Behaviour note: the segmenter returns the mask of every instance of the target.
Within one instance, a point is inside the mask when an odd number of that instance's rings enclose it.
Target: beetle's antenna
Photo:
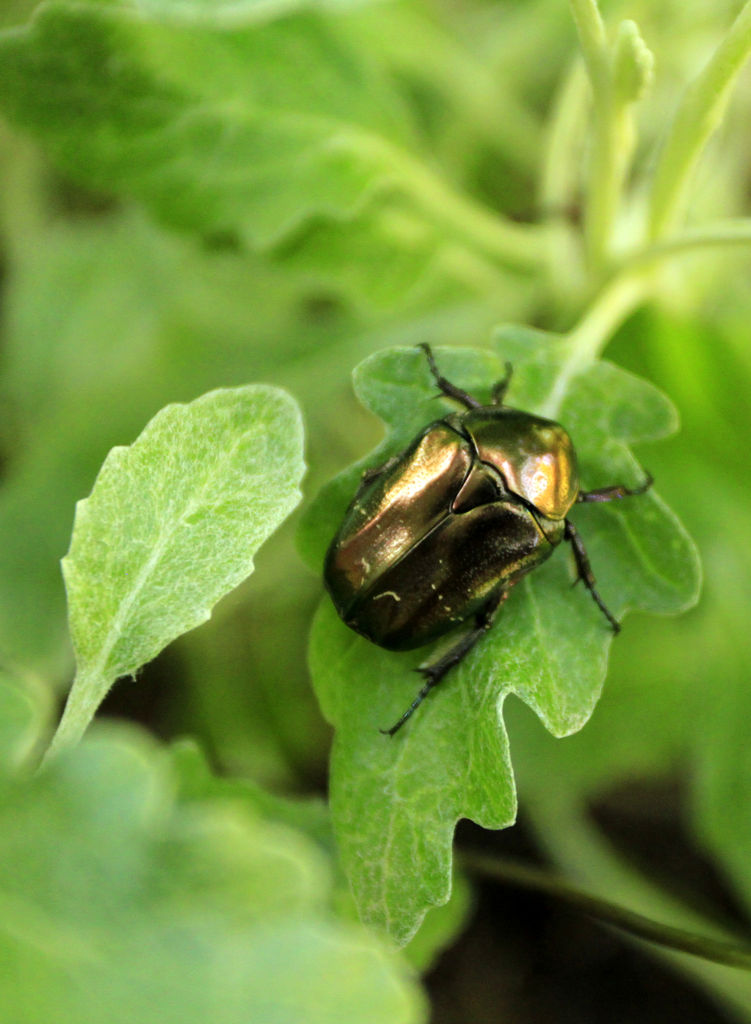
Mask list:
[[[459,388],[441,375],[434,358],[431,347],[428,343],[424,342],[418,345],[425,353],[431,373],[441,393],[446,396],[457,401],[469,409],[482,407],[482,403],[465,391]]]

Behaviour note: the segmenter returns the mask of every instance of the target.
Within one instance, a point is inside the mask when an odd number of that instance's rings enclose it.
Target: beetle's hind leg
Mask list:
[[[434,687],[441,681],[448,671],[460,662],[491,626],[495,616],[507,597],[509,590],[504,590],[492,598],[476,615],[474,628],[466,633],[447,651],[433,663],[419,667],[415,670],[424,676],[425,682],[410,705],[391,728],[380,731],[385,735],[393,736],[412,715]]]
[[[599,594],[586,550],[580,535],[571,522],[566,519],[565,524],[564,538],[571,544],[575,560],[578,575],[577,580],[581,579],[589,591],[593,599],[608,620],[615,634],[620,633],[621,626],[610,611]]]
[[[431,347],[428,343],[424,342],[418,346],[425,352],[430,371],[438,388],[442,394],[459,402],[468,409],[479,408],[483,404],[467,392],[457,387],[441,375],[434,358]]]

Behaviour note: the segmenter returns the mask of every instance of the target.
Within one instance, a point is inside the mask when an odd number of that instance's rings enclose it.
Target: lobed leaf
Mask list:
[[[70,742],[79,737],[112,683],[120,676],[133,673],[176,637],[207,620],[216,601],[252,573],[254,552],[297,504],[302,473],[302,424],[297,406],[283,391],[261,385],[211,391],[188,405],[169,405],[159,412],[130,447],[113,449],[105,461],[90,497],[78,503],[70,551],[62,562],[69,602],[70,627],[77,660],[77,674],[54,746]]]
[[[409,723],[392,740],[377,731],[395,722],[420,686],[413,671],[427,652],[387,653],[354,634],[338,620],[329,600],[324,600],[315,621],[311,640],[310,667],[324,714],[337,729],[331,764],[331,803],[334,826],[362,918],[386,928],[399,943],[408,941],[428,907],[445,902],[451,890],[451,837],[457,820],[465,816],[490,829],[511,825],[516,814],[516,796],[502,711],[504,699],[512,693],[530,705],[553,735],[562,736],[580,729],[592,712],[604,680],[612,631],[584,588],[571,589],[570,557],[561,551],[515,587],[494,628],[432,694]],[[437,349],[436,356],[446,377],[485,401],[507,358],[515,364],[508,400],[512,406],[559,415],[580,452],[585,489],[621,482],[633,486],[645,477],[626,446],[632,441],[666,434],[677,424],[673,408],[656,389],[614,366],[600,363],[565,377],[570,353],[564,340],[513,327],[498,333],[495,353]],[[629,501],[577,508],[571,514],[585,540],[605,603],[620,617],[630,607],[676,613],[696,600],[699,582],[698,556],[683,528],[654,491]],[[437,398],[422,352],[402,349],[378,353],[355,370],[357,395],[389,426],[388,438],[364,464],[374,465],[401,448],[420,427],[444,414],[449,406]],[[325,547],[358,483],[359,465],[325,488],[303,523],[300,543],[308,558],[322,564]]]

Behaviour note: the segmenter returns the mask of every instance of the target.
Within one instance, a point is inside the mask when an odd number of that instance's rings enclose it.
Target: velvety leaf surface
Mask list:
[[[78,503],[71,548],[63,563],[69,603],[69,616],[78,669],[57,741],[69,742],[80,734],[115,678],[135,672],[173,639],[209,618],[214,603],[252,572],[254,552],[297,504],[302,473],[302,426],[298,408],[285,392],[261,384],[213,391],[186,405],[173,404],[160,411],[130,448],[114,448],[105,461],[90,497]]]
[[[396,720],[420,687],[413,671],[427,652],[388,653],[361,639],[339,622],[328,598],[321,605],[313,628],[310,663],[322,710],[337,730],[331,764],[331,801],[335,828],[361,914],[403,942],[412,935],[427,907],[445,901],[450,891],[451,839],[457,818],[468,817],[488,828],[500,828],[514,822],[516,802],[506,733],[500,711],[509,692],[527,702],[555,736],[579,730],[591,713],[602,687],[612,633],[583,586],[572,590],[571,554],[562,549],[515,588],[493,629],[435,691],[393,740],[378,733]],[[584,489],[622,482],[633,487],[644,478],[626,443],[665,435],[677,425],[672,407],[656,389],[608,363],[578,368],[565,340],[511,327],[498,332],[496,353],[437,350],[440,369],[448,378],[486,401],[492,381],[503,376],[503,360],[512,360],[515,372],[507,403],[558,418],[569,430],[579,452]],[[695,549],[680,524],[653,490],[642,496],[611,505],[576,508],[571,514],[586,543],[603,598],[618,617],[630,606],[675,613],[696,599],[700,574]],[[394,349],[369,358],[354,373],[358,396],[389,425],[388,439],[365,463],[376,466],[387,454],[400,450],[422,425],[445,414],[449,405],[437,398],[422,352]],[[362,465],[334,480],[314,503],[301,530],[301,549],[320,569],[326,545],[355,490]]]
[[[29,27],[8,32],[0,43],[0,85],[6,110],[19,123],[38,132],[67,171],[106,191],[119,190],[143,199],[166,220],[208,233],[226,232],[263,243],[288,228],[299,218],[301,195],[311,210],[350,210],[390,167],[383,138],[403,137],[402,121],[394,115],[394,99],[365,63],[354,59],[321,17],[309,12],[229,30],[200,19],[197,25],[165,17],[165,5],[62,3],[43,5]]]
[[[358,925],[338,920],[332,912],[328,857],[298,829],[274,821],[248,803],[218,799],[186,802],[176,798],[177,780],[166,754],[138,731],[99,728],[75,750],[66,752],[46,770],[27,781],[10,772],[3,741],[0,781],[0,979],[5,1019],[32,1024],[53,1020],[62,1024],[99,1024],[103,1021],[154,1024],[228,1024],[363,1021],[373,1024],[413,1023],[424,1019],[423,1002],[404,965]],[[18,692],[0,683],[0,735],[17,723],[22,741]]]
[[[41,6],[29,25],[0,34],[0,108],[22,129],[36,134],[50,157],[71,177],[105,193],[137,198],[161,221],[225,243],[262,247],[289,244],[277,257],[334,282],[378,303],[410,290],[423,278],[486,293],[508,288],[504,267],[530,268],[540,258],[533,232],[491,213],[438,172],[426,149],[408,104],[376,43],[385,23],[353,25],[343,4],[222,4],[59,0]],[[341,222],[360,217],[353,238],[341,232]],[[361,284],[368,273],[374,276],[373,296]]]

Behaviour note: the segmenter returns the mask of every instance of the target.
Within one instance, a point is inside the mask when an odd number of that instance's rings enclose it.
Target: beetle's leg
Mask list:
[[[440,374],[431,349],[428,343],[422,342],[418,347],[422,348],[426,355],[430,371],[439,389],[442,394],[459,402],[469,409],[481,407],[481,403],[468,393],[457,387]]]
[[[399,461],[399,457],[395,455],[388,458],[385,462],[370,468],[363,471],[360,481],[360,487],[365,486],[371,483],[378,477],[392,468]]]
[[[572,545],[579,579],[583,581],[597,604],[610,623],[615,633],[620,632],[620,625],[609,610],[598,593],[586,550],[580,536],[571,522],[566,519],[564,536]],[[628,488],[624,485],[620,484],[587,492],[580,492],[576,500],[581,503],[592,502],[606,502],[645,493],[653,484],[653,477],[648,471],[644,482],[635,488]]]
[[[614,485],[604,488],[586,492],[580,492],[576,500],[578,502],[608,502],[613,500],[635,495],[639,495],[644,493],[653,485],[653,476],[648,472],[644,482],[635,488],[628,488],[621,484]]]
[[[596,588],[596,583],[585,547],[578,532],[570,521],[566,519],[565,526],[564,539],[571,543],[579,579],[583,581],[595,602],[608,620],[615,634],[620,631],[620,625],[605,604]]]
[[[490,627],[497,612],[506,599],[509,591],[505,590],[496,595],[477,613],[474,628],[463,635],[457,643],[431,664],[420,667],[415,670],[424,676],[426,681],[411,704],[392,727],[386,730],[379,730],[385,735],[393,736],[411,716],[433,688],[438,684],[451,668],[460,662]]]
[[[511,363],[507,361],[505,364],[505,376],[494,384],[492,391],[492,404],[499,406],[503,404],[503,400],[510,384],[512,376],[513,370]]]

